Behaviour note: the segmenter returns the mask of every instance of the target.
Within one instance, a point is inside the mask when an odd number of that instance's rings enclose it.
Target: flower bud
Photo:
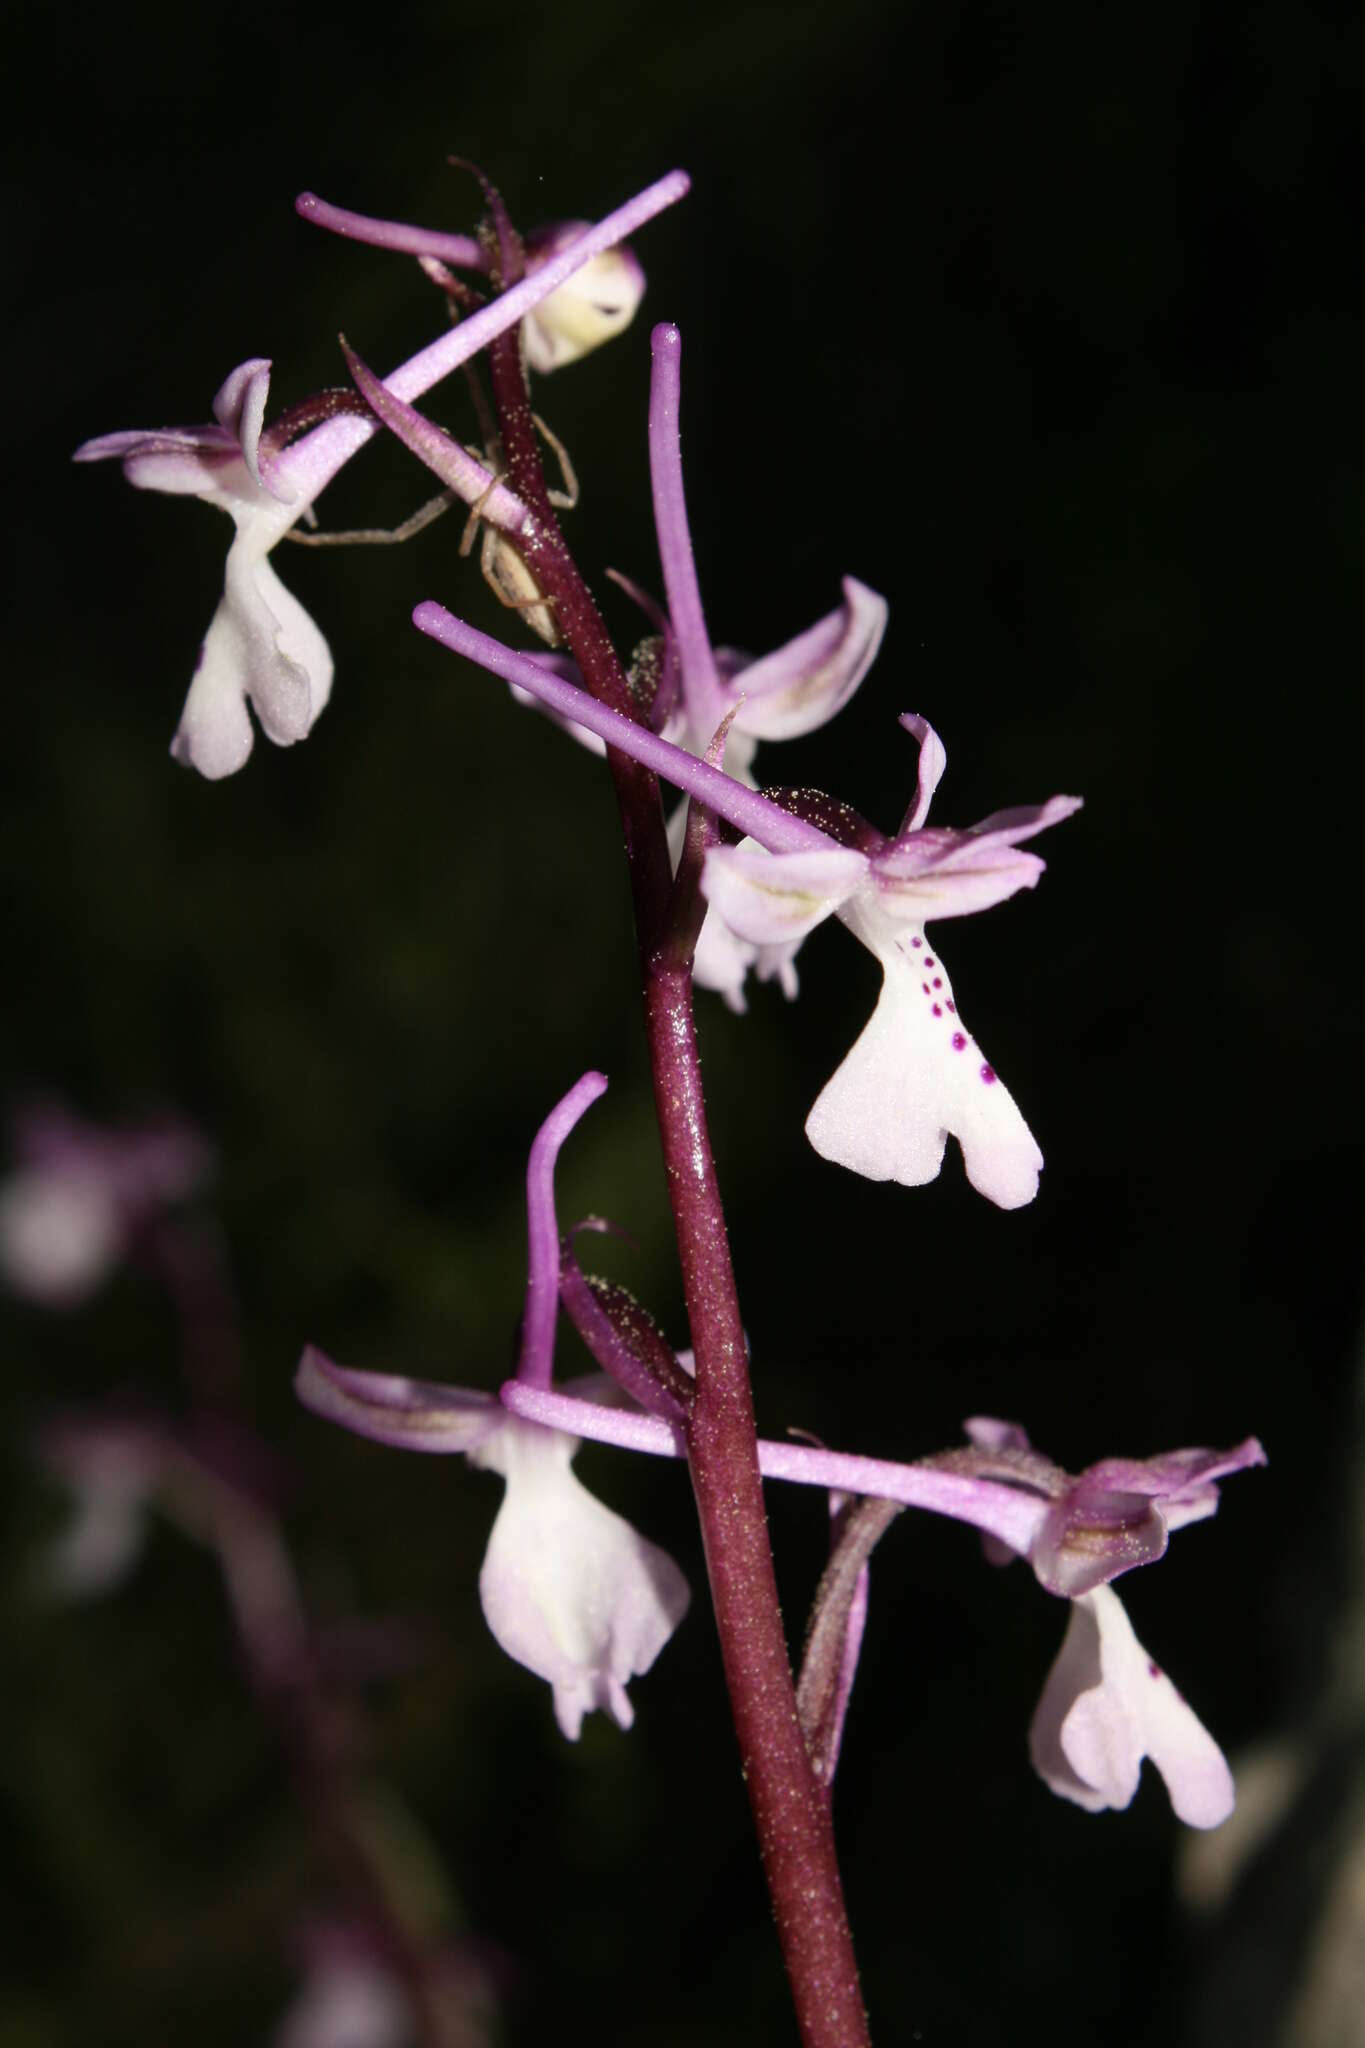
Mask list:
[[[634,316],[645,290],[645,273],[627,245],[621,244],[592,258],[526,316],[522,328],[529,366],[544,374],[579,359],[626,329]],[[527,241],[527,269],[530,274],[587,231],[588,223],[569,222],[538,230]]]

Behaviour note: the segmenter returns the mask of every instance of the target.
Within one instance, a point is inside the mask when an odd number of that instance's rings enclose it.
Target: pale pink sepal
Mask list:
[[[501,1473],[507,1485],[480,1576],[480,1595],[489,1629],[506,1653],[552,1684],[558,1724],[569,1739],[577,1739],[585,1713],[601,1707],[624,1729],[634,1721],[626,1683],[648,1670],[685,1614],[691,1597],[685,1580],[673,1561],[589,1493],[570,1470],[577,1439],[506,1415],[503,1427],[472,1451],[470,1461]]]
[[[1197,1829],[1216,1827],[1231,1814],[1236,1799],[1232,1775],[1220,1749],[1172,1683],[1139,1643],[1118,1596],[1106,1585],[1073,1600],[1066,1637],[1048,1677],[1030,1729],[1030,1755],[1035,1768],[1053,1791],[1090,1811],[1126,1808],[1136,1791],[1143,1757],[1149,1756],[1164,1779],[1177,1817]]]
[[[884,634],[889,608],[885,599],[853,577],[842,579],[843,604],[782,647],[732,673],[722,689],[725,703],[739,703],[736,726],[758,740],[785,740],[809,734],[832,719],[856,691],[875,658]],[[722,649],[716,658],[724,670],[730,668]]]
[[[833,845],[817,851],[772,855],[750,842],[736,847],[714,847],[707,853],[702,882],[704,896],[732,931],[755,945],[788,945],[805,937],[866,881],[870,865],[866,854]]]
[[[468,1454],[504,1425],[503,1412],[494,1396],[454,1386],[342,1367],[310,1344],[302,1353],[294,1384],[298,1399],[311,1411],[373,1441],[391,1446],[437,1454]]]

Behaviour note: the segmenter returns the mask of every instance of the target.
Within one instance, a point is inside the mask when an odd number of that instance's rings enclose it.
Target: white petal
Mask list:
[[[305,737],[329,698],[333,669],[328,644],[306,611],[280,581],[266,557],[257,551],[249,525],[243,527],[228,553],[224,594],[211,623],[171,750],[177,760],[216,780],[238,771],[252,751],[253,735],[246,702],[250,700],[268,737],[283,746]]]
[[[1144,1755],[1150,1757],[1165,1780],[1177,1818],[1200,1829],[1219,1825],[1232,1810],[1235,1796],[1231,1773],[1219,1748],[1171,1682],[1140,1645],[1118,1596],[1106,1585],[1073,1601],[1066,1637],[1050,1672],[1030,1730],[1030,1752],[1035,1768],[1054,1791],[1091,1811],[1126,1807],[1134,1796]]]
[[[937,1176],[949,1133],[959,1139],[968,1180],[1002,1209],[1023,1206],[1035,1197],[1043,1158],[1014,1101],[961,1023],[943,964],[923,933],[906,932],[879,952],[884,971],[883,987],[870,1022],[811,1110],[805,1130],[817,1153],[869,1178],[919,1186]]]
[[[600,1706],[625,1728],[633,1715],[625,1689],[628,1679],[648,1670],[686,1611],[690,1597],[686,1582],[671,1560],[590,1494],[569,1470],[576,1439],[509,1417],[504,1427],[471,1455],[471,1462],[502,1472],[507,1485],[480,1576],[480,1593],[488,1626],[503,1649],[554,1687],[556,1715],[565,1734],[576,1740],[585,1713]]]

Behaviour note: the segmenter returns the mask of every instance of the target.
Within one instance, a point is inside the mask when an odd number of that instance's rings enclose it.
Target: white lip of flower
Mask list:
[[[578,1439],[510,1418],[470,1453],[470,1462],[499,1472],[507,1484],[480,1575],[481,1600],[490,1629],[504,1651],[552,1684],[557,1722],[568,1739],[577,1740],[585,1713],[601,1707],[625,1730],[635,1717],[626,1689],[627,1680],[648,1670],[686,1612],[691,1594],[674,1562],[594,1497],[570,1470]]]
[[[1235,1792],[1232,1775],[1221,1750],[1172,1683],[1139,1642],[1119,1598],[1106,1584],[1072,1601],[1066,1637],[1045,1684],[1029,1733],[1030,1760],[1051,1790],[1092,1812],[1127,1807],[1136,1792],[1143,1758],[1149,1756],[1166,1783],[1175,1814],[1190,1827],[1217,1827],[1234,1810]]]

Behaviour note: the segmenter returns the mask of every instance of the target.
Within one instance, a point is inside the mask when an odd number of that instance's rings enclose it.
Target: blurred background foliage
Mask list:
[[[279,406],[340,378],[337,331],[385,368],[431,337],[444,310],[410,262],[321,237],[291,212],[302,187],[362,210],[463,229],[478,209],[451,150],[484,164],[521,222],[601,213],[677,162],[696,189],[638,239],[651,290],[629,337],[539,389],[585,487],[568,529],[622,645],[637,625],[605,566],[657,587],[644,439],[650,320],[683,327],[685,470],[714,636],[762,652],[828,609],[849,570],[892,598],[882,658],[837,726],[765,760],[774,778],[828,785],[885,826],[904,810],[914,761],[895,714],[929,714],[949,748],[943,821],[1076,789],[1088,808],[1049,840],[1039,892],[949,934],[957,994],[1049,1155],[1039,1202],[1001,1216],[965,1188],[955,1150],[930,1191],[869,1187],[812,1156],[800,1123],[871,1005],[876,968],[834,927],[806,945],[798,1004],[762,989],[744,1019],[703,998],[706,1069],[764,1427],[899,1456],[954,1442],[966,1412],[1017,1416],[1063,1462],[1261,1434],[1272,1462],[1126,1592],[1139,1631],[1231,1751],[1310,1716],[1323,1690],[1344,1582],[1361,1227],[1357,844],[1360,266],[1362,20],[1285,1],[1147,9],[699,5],[680,15],[604,0],[499,11],[401,3],[388,11],[21,12],[11,37],[10,642],[4,698],[7,1092],[58,1092],[97,1119],[183,1112],[218,1146],[217,1206],[243,1303],[250,1418],[288,1472],[287,1525],[316,1612],[413,1620],[423,1652],[368,1700],[369,1766],[419,1813],[448,1873],[448,1922],[495,1960],[506,2042],[733,2043],[790,2036],[704,1600],[636,1694],[629,1737],[594,1719],[570,1750],[541,1687],[486,1637],[474,1592],[495,1482],[347,1439],[294,1408],[289,1378],[305,1339],[350,1363],[491,1387],[506,1369],[520,1301],[524,1148],[547,1106],[590,1064],[613,1080],[562,1162],[563,1215],[607,1212],[635,1235],[603,1255],[684,1341],[635,1000],[629,912],[604,778],[556,732],[408,628],[426,595],[508,632],[447,519],[404,550],[280,559],[337,655],[334,701],[311,739],[210,788],[165,756],[229,538],[220,516],[66,464],[88,434],[201,419],[231,365],[268,353]],[[178,1407],[172,1323],[154,1287],[130,1272],[77,1315],[6,1312],[7,1669],[0,1760],[15,1958],[0,2034],[22,2046],[266,2041],[296,1979],[292,1929],[338,1895],[251,1699],[209,1558],[163,1528],[126,1586],[78,1610],[35,1607],[23,1565],[64,1512],[28,1455],[32,1429],[54,1405]],[[1229,2003],[1260,1972],[1241,2040],[1277,2041],[1308,1938],[1296,1922],[1180,1910],[1174,1821],[1155,1781],[1126,1816],[1090,1819],[1052,1799],[1028,1771],[1023,1735],[1063,1620],[1022,1573],[988,1573],[969,1534],[904,1518],[884,1543],[836,1802],[867,1993],[881,2041],[1223,2042]],[[701,1578],[682,1475],[588,1449],[585,1478]],[[326,525],[398,520],[427,488],[401,450],[373,447],[326,497]],[[788,1624],[797,1639],[825,1537],[816,1502],[772,1501]],[[430,410],[472,431],[454,384]]]

